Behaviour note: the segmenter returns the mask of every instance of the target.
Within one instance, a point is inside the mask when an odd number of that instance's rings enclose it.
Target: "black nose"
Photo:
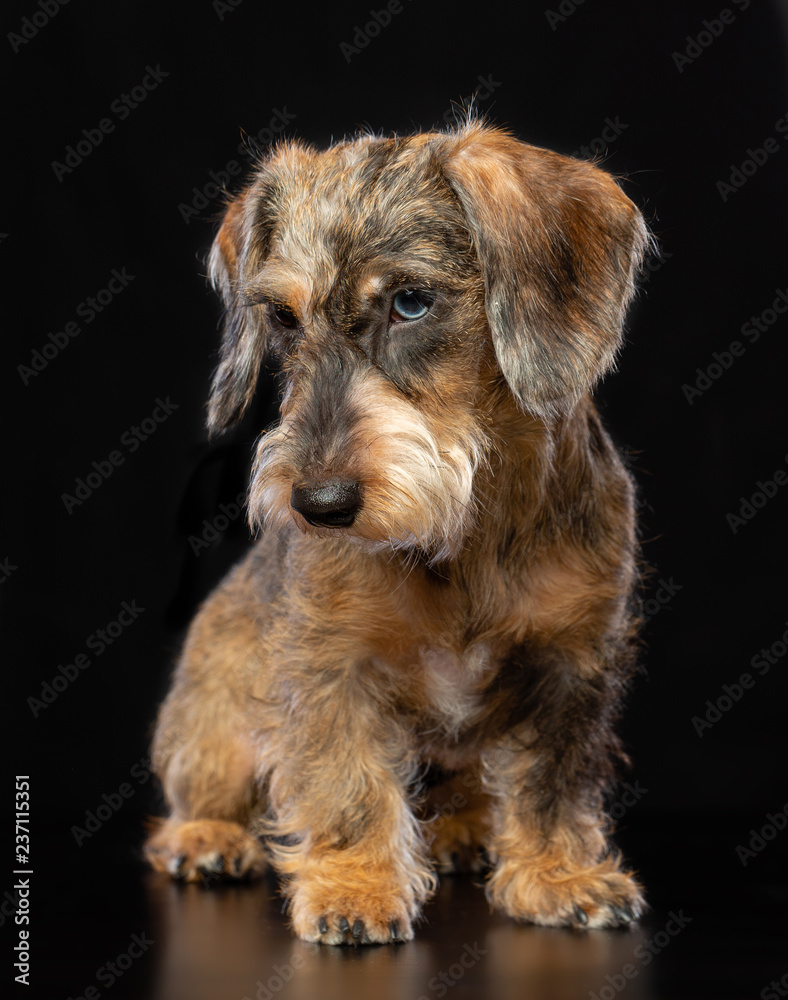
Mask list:
[[[361,498],[358,484],[350,481],[341,481],[316,486],[292,487],[290,503],[292,507],[305,518],[309,525],[327,527],[347,527],[351,525],[361,507]]]

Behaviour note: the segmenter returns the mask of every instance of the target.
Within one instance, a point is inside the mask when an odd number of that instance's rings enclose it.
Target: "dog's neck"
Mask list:
[[[619,479],[620,465],[590,397],[585,397],[570,413],[549,422],[524,413],[504,399],[490,419],[498,434],[489,455],[489,466],[478,470],[475,483],[476,515],[456,558],[436,563],[425,550],[402,553],[403,572],[412,573],[415,565],[425,580],[444,592],[447,606],[455,607],[460,616],[466,616],[471,631],[484,631],[489,623],[506,611],[506,606],[526,587],[529,574],[559,554],[565,545],[584,544],[584,533],[606,484]]]
[[[476,561],[480,555],[504,568],[511,562],[521,566],[524,555],[535,555],[558,542],[565,530],[571,530],[575,519],[594,492],[601,469],[613,457],[607,437],[601,427],[593,401],[587,395],[570,412],[548,421],[522,412],[508,396],[497,404],[496,412],[491,415],[491,426],[496,427],[496,437],[491,443],[488,466],[478,469],[475,484],[476,517],[460,558],[463,563]]]

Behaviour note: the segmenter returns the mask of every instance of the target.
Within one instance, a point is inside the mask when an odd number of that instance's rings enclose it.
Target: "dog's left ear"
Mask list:
[[[257,312],[241,300],[239,289],[242,269],[249,254],[247,240],[254,227],[249,213],[259,193],[253,183],[229,202],[208,258],[208,275],[212,286],[221,296],[225,311],[219,362],[214,373],[208,408],[208,428],[211,435],[223,430],[242,417],[254,394],[265,349],[264,333],[256,316]]]
[[[463,206],[482,267],[486,293],[486,306],[496,355],[502,374],[522,407],[540,416],[550,416],[569,408],[609,368],[620,345],[625,312],[634,290],[634,280],[649,238],[642,215],[609,175],[591,164],[519,142],[505,132],[473,122],[457,132],[441,136],[436,146],[443,172]]]

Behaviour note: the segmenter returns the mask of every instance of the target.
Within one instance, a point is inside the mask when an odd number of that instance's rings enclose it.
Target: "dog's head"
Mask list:
[[[249,511],[254,521],[293,519],[302,530],[319,534],[346,533],[373,543],[418,546],[436,560],[456,554],[473,518],[473,479],[490,446],[491,400],[504,392],[535,419],[552,420],[573,406],[613,362],[647,233],[639,212],[608,174],[589,164],[521,143],[498,129],[474,122],[458,130],[399,138],[360,137],[319,152],[298,143],[286,143],[261,162],[253,181],[229,204],[209,259],[210,276],[226,307],[226,328],[209,407],[209,428],[220,431],[241,416],[253,396],[263,356],[270,351],[280,358],[286,383],[280,424],[260,439]]]

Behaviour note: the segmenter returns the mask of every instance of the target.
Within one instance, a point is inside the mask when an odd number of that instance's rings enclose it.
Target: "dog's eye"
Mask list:
[[[298,319],[292,311],[286,307],[273,305],[272,310],[273,316],[280,325],[286,328],[291,329],[297,328],[299,325]]]
[[[426,293],[416,290],[400,291],[394,298],[391,311],[391,321],[396,322],[411,321],[419,319],[428,313],[434,299]]]

